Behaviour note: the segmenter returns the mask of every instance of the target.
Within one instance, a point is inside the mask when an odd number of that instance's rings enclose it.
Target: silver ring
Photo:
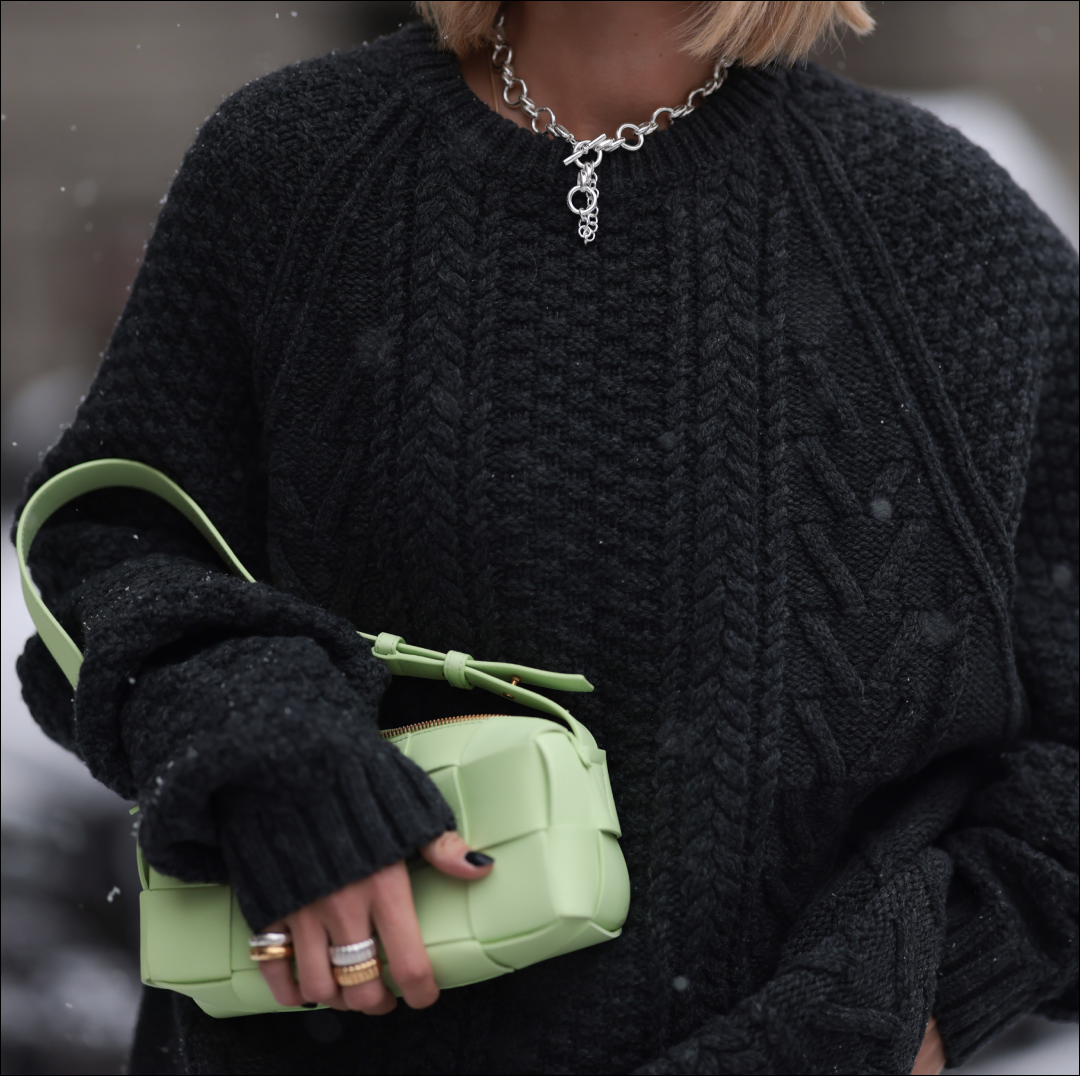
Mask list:
[[[265,932],[252,935],[249,939],[248,943],[250,948],[259,948],[269,946],[279,946],[286,945],[291,943],[291,934],[280,932]]]
[[[375,938],[369,938],[363,941],[346,945],[329,947],[329,954],[332,965],[336,967],[349,967],[375,958],[377,954]]]

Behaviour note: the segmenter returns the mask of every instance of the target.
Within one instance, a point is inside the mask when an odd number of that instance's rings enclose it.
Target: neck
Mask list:
[[[538,107],[551,107],[560,123],[581,140],[614,133],[622,123],[645,123],[657,107],[681,105],[692,90],[706,82],[712,71],[712,63],[695,59],[678,47],[677,37],[692,4],[675,0],[593,0],[587,2],[516,0],[505,5],[504,36],[513,49],[515,71],[528,85],[529,95]],[[489,48],[459,59],[465,81],[479,98],[521,127],[529,127],[529,118],[519,109],[510,109],[501,99],[502,81],[496,76],[493,96]]]

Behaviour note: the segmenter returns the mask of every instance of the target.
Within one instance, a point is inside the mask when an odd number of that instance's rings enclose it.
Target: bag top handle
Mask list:
[[[16,544],[23,596],[38,633],[74,689],[83,658],[75,643],[44,603],[30,577],[27,562],[29,550],[39,530],[52,515],[69,502],[89,492],[116,487],[144,490],[165,500],[193,524],[233,572],[249,582],[256,582],[199,505],[177,484],[160,471],[134,460],[107,458],[80,463],[50,478],[29,499],[17,525]],[[581,675],[556,673],[508,663],[478,661],[456,650],[446,653],[415,647],[388,633],[373,635],[357,632],[372,645],[372,653],[396,675],[448,680],[453,686],[465,689],[479,687],[561,719],[586,746],[595,748],[595,740],[585,726],[555,702],[520,685],[527,684],[555,690],[592,691],[594,687]]]

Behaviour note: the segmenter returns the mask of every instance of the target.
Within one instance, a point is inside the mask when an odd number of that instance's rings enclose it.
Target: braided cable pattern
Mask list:
[[[703,910],[682,939],[691,1002],[702,1013],[730,1003],[734,977],[743,975],[739,937],[727,928],[737,913],[742,888],[751,756],[751,723],[757,638],[758,474],[758,329],[757,325],[758,181],[753,161],[742,155],[729,159],[722,200],[714,216],[702,220],[702,260],[698,296],[698,335],[700,351],[695,405],[694,448],[695,523],[691,630],[694,641],[709,640],[709,646],[696,645],[690,669],[690,712],[710,717],[692,721],[687,739],[687,760],[694,760],[684,780],[681,842],[694,862],[710,864],[708,871],[686,871],[681,888],[682,905]]]
[[[401,573],[407,601],[406,622],[415,638],[429,637],[435,628],[431,607],[442,610],[438,626],[448,647],[468,648],[470,632],[459,536],[462,532],[461,448],[467,359],[474,320],[471,282],[467,269],[477,228],[476,178],[435,143],[419,147],[416,205],[417,225],[410,269],[412,304],[403,377],[404,406],[398,465],[399,545],[401,552]]]
[[[689,473],[693,457],[692,388],[698,338],[694,316],[693,292],[679,286],[690,277],[699,254],[697,206],[688,199],[679,199],[670,205],[669,244],[666,253],[671,265],[671,320],[669,324],[671,377],[664,406],[670,428],[659,436],[664,469],[663,486],[664,504],[662,637],[668,641],[664,682],[660,685],[666,704],[655,735],[658,747],[653,781],[652,842],[656,847],[677,847],[681,839],[683,774],[686,763],[690,707],[688,693],[691,640],[683,634],[691,599],[688,581],[693,554],[691,521],[694,509]],[[648,934],[659,972],[651,984],[655,998],[653,1006],[662,1039],[672,1038],[679,1002],[670,985],[676,975],[684,975],[678,911],[682,906],[677,875],[660,859],[649,862],[648,888],[653,899]]]

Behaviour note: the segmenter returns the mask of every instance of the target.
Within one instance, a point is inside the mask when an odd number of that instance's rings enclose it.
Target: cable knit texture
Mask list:
[[[602,164],[599,239],[584,247],[566,205],[565,149],[488,112],[420,27],[360,49],[292,67],[247,86],[206,123],[175,182],[102,369],[77,417],[30,486],[83,459],[125,455],[165,470],[201,503],[261,583],[231,578],[183,521],[137,494],[88,495],[43,531],[32,557],[37,581],[87,653],[75,700],[37,639],[18,667],[36,719],[108,785],[143,804],[140,839],[152,864],[183,879],[232,879],[254,927],[410,853],[453,822],[429,780],[377,736],[378,726],[468,710],[476,701],[443,683],[390,681],[353,631],[391,631],[421,645],[587,674],[599,690],[571,703],[608,752],[634,898],[622,938],[378,1019],[315,1012],[212,1021],[181,996],[147,991],[132,1063],[135,1072],[908,1073],[932,1011],[954,1065],[1025,1012],[1075,1019],[1077,996],[1077,263],[1069,245],[988,157],[925,112],[818,71],[739,71],[692,116]]]

